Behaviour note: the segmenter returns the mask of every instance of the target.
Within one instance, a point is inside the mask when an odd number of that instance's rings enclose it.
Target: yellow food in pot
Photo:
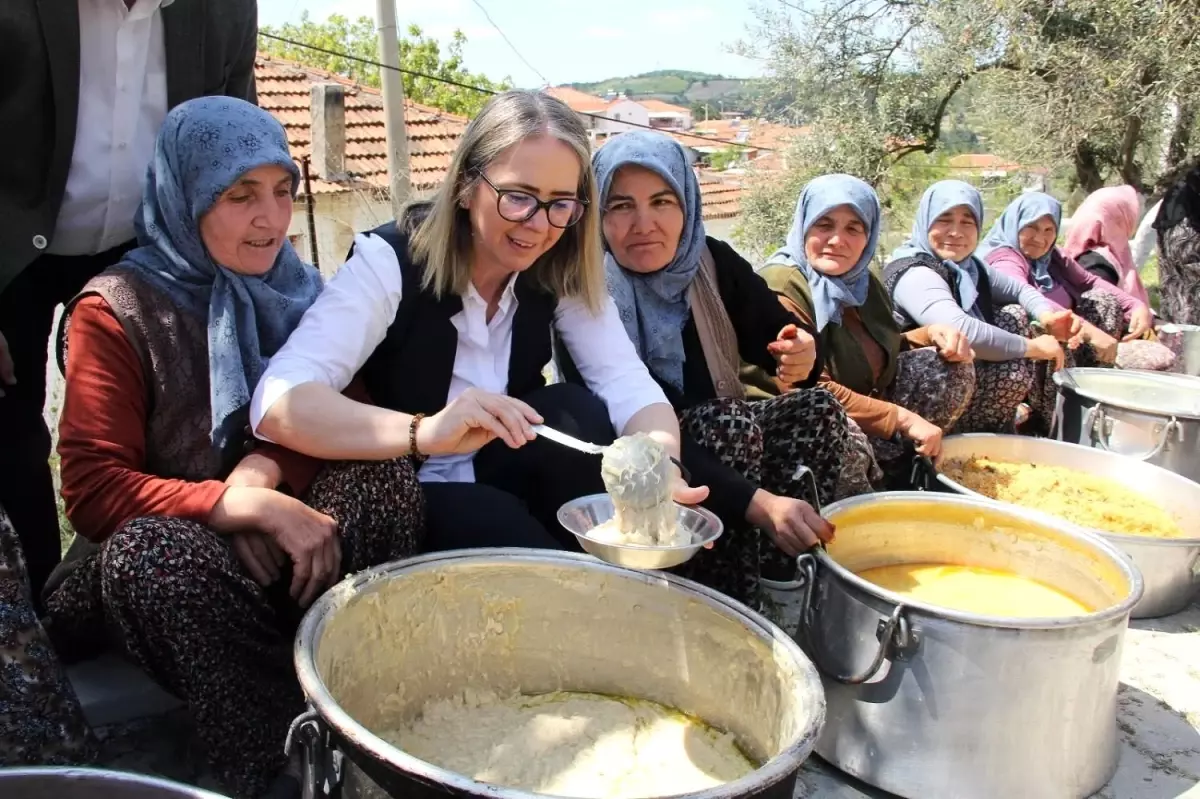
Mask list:
[[[930,563],[894,564],[858,571],[858,576],[880,587],[906,597],[949,609],[992,616],[1031,618],[1049,618],[1085,615],[1092,611],[1082,603],[1055,588],[1011,572],[979,567]]]
[[[949,459],[940,467],[943,474],[965,487],[995,500],[1011,503],[1048,513],[1081,526],[1116,534],[1168,538],[1183,538],[1184,534],[1177,520],[1157,503],[1111,479],[1063,467],[1001,461],[977,456],[965,459]]]

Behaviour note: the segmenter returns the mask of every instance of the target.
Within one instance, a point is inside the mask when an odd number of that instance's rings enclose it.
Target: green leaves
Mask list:
[[[402,75],[406,97],[412,101],[469,117],[477,113],[490,96],[486,91],[477,91],[441,82],[446,81],[495,92],[511,89],[511,80],[493,81],[481,74],[469,72],[463,65],[462,51],[467,39],[460,30],[456,30],[444,53],[438,41],[425,35],[419,26],[411,25],[399,40],[399,65],[403,69],[429,76]],[[262,26],[263,32],[326,50],[378,62],[378,43],[374,20],[364,16],[352,21],[339,14],[331,15],[324,23],[315,23],[305,11],[299,24],[288,23],[278,27]],[[260,49],[273,56],[341,75],[367,86],[380,87],[379,67],[312,49],[260,37]]]
[[[794,143],[786,157],[788,177],[764,176],[744,198],[742,232],[747,244],[775,246],[800,188],[811,176],[843,169],[875,184],[885,205],[904,206],[914,159],[932,159],[950,138],[1020,164],[1044,167],[1060,180],[1060,194],[1079,186],[1089,191],[1109,182],[1129,182],[1147,191],[1156,178],[1200,145],[1195,98],[1200,94],[1200,3],[1190,0],[899,0],[816,0],[760,7],[758,24],[736,50],[765,62],[769,78],[764,111],[813,128],[812,135]],[[766,207],[782,201],[787,211]]]

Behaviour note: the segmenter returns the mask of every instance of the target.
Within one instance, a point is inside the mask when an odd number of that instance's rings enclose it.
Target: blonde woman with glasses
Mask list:
[[[408,455],[418,460],[427,502],[427,549],[440,550],[477,546],[575,547],[554,519],[559,505],[579,496],[603,491],[598,459],[538,438],[531,427],[540,422],[601,445],[612,441],[615,433],[648,432],[678,458],[680,434],[675,412],[633,348],[605,286],[595,185],[586,132],[568,106],[540,92],[514,91],[494,97],[467,128],[443,185],[431,202],[413,204],[397,220],[356,238],[353,253],[267,369],[252,402],[252,423],[258,436],[303,453],[324,458],[376,460]],[[555,331],[580,370],[585,386],[544,384]],[[707,488],[688,488],[680,477],[675,500],[694,504],[707,497]],[[359,403],[340,393],[360,374],[371,400]]]

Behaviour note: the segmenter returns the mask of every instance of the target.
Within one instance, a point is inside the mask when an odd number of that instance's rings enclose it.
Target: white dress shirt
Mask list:
[[[1150,255],[1156,251],[1158,243],[1157,232],[1153,226],[1162,204],[1160,199],[1144,216],[1136,231],[1134,238],[1129,243],[1136,268],[1140,271],[1145,267]]]
[[[84,255],[102,252],[134,238],[134,217],[141,198],[143,182],[168,105],[164,32],[160,10],[164,0],[136,0],[130,10],[123,0],[78,0],[80,32],[80,72],[76,136],[70,169],[55,231],[47,252],[63,255]]]
[[[295,386],[316,381],[342,392],[382,341],[400,306],[403,279],[394,249],[379,237],[370,234],[356,236],[354,254],[337,272],[281,350],[271,360],[251,402],[251,423],[256,432],[269,408]],[[588,388],[605,402],[614,429],[619,433],[637,412],[649,405],[668,401],[636,353],[611,299],[607,299],[601,313],[594,314],[578,300],[559,300],[553,322]],[[497,311],[489,322],[486,317],[487,303],[471,286],[463,300],[463,309],[450,318],[459,334],[447,404],[471,387],[493,393],[506,394],[514,317],[518,306],[511,279],[503,293]],[[418,474],[422,481],[474,482],[473,454],[429,457]]]

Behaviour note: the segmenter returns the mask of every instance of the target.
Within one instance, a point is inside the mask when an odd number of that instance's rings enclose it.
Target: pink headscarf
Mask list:
[[[1140,203],[1136,190],[1127,185],[1099,189],[1088,196],[1074,213],[1063,250],[1064,254],[1074,259],[1089,251],[1096,251],[1115,267],[1119,275],[1118,286],[1127,293],[1149,306],[1149,296],[1141,281],[1129,244],[1130,238],[1135,234],[1140,210]]]

